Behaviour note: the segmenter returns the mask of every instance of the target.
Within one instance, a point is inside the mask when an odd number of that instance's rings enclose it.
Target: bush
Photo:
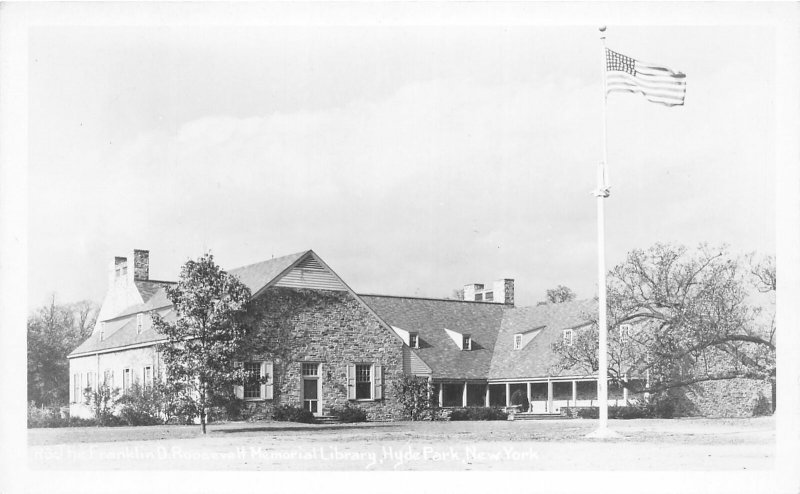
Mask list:
[[[49,428],[72,427],[80,427],[95,426],[99,425],[96,419],[84,419],[76,417],[62,417],[60,411],[60,407],[36,407],[33,403],[28,406],[27,423],[27,428]]]
[[[314,417],[311,412],[303,408],[286,404],[288,405],[281,405],[275,408],[273,412],[273,419],[277,421],[286,421],[304,423],[314,423]]]
[[[517,390],[513,393],[512,393],[510,401],[512,405],[520,407],[519,411],[524,412],[528,410],[530,405],[526,393],[520,390]]]
[[[356,406],[354,406],[348,403],[343,407],[338,407],[331,410],[332,415],[338,418],[339,421],[343,423],[348,423],[367,422],[367,415],[364,410]]]
[[[134,426],[145,425],[155,425],[164,423],[164,418],[161,410],[164,402],[164,398],[160,389],[154,386],[142,387],[138,383],[134,383],[125,395],[119,398],[115,404],[119,406],[119,418],[126,425]]]
[[[467,407],[465,408],[456,408],[452,410],[449,419],[452,421],[477,421],[500,420],[507,420],[508,414],[501,409],[489,407]]]
[[[772,406],[769,400],[760,391],[755,398],[751,402],[752,410],[752,416],[756,417],[761,416],[772,415],[773,411]]]

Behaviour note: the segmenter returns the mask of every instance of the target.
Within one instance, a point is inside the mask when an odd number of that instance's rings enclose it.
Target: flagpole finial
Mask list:
[[[604,25],[599,27],[599,31],[602,33],[606,31],[606,25],[605,27]]]

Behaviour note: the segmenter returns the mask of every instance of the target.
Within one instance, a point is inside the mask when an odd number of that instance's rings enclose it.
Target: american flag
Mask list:
[[[673,71],[667,68],[640,61],[606,48],[606,95],[615,92],[629,92],[642,94],[649,101],[669,106],[676,106],[684,104],[686,88],[685,74]]]

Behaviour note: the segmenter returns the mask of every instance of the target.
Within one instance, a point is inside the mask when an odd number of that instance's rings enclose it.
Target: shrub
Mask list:
[[[401,378],[393,382],[393,390],[401,407],[404,418],[414,421],[429,418],[435,421],[437,414],[435,410],[437,408],[436,397],[429,380],[426,378],[410,375],[402,375]]]
[[[339,421],[343,423],[348,423],[367,422],[367,413],[362,409],[349,403],[342,407],[338,407],[331,410],[332,415],[338,418]]]
[[[137,383],[134,383],[125,395],[116,400],[115,405],[119,405],[119,416],[122,422],[126,425],[136,426],[143,425],[154,425],[164,423],[164,418],[161,411],[164,403],[164,397],[161,389],[157,386],[153,386],[143,387]]]
[[[476,421],[499,420],[507,420],[508,414],[501,409],[489,407],[468,407],[464,408],[453,408],[449,418],[452,421]]]
[[[243,412],[246,408],[246,402],[242,399],[236,397],[232,392],[227,395],[218,394],[214,396],[209,404],[210,408],[208,421],[231,420],[242,420]]]
[[[314,423],[314,417],[311,412],[303,408],[286,404],[288,405],[281,405],[275,408],[273,412],[273,419],[277,421],[286,421],[304,423]]]
[[[118,388],[112,389],[105,384],[101,384],[95,392],[90,388],[86,388],[84,391],[85,404],[92,406],[95,423],[100,426],[107,426],[120,425],[120,418],[113,415],[113,409],[118,397],[119,392]]]
[[[761,416],[772,415],[773,411],[772,406],[769,400],[765,397],[763,393],[759,392],[754,398],[751,403],[752,409],[752,417]]]
[[[511,405],[520,406],[520,411],[524,412],[529,409],[529,401],[527,397],[526,393],[520,390],[516,390],[511,396],[510,401]]]
[[[62,417],[60,411],[60,407],[36,407],[33,403],[28,406],[27,423],[27,428],[49,428],[72,427],[82,427],[99,425],[96,419],[86,419],[75,417]]]

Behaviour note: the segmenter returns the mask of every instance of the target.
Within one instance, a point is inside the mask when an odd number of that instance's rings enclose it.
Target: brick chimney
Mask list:
[[[464,301],[474,301],[489,302],[508,305],[514,305],[514,279],[501,279],[493,282],[492,288],[487,288],[482,284],[472,284],[464,285]]]

